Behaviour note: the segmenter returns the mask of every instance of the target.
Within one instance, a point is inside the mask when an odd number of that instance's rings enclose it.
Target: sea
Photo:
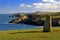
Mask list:
[[[13,19],[15,18],[11,17],[8,17],[12,15],[13,14],[0,14],[0,30],[19,30],[28,29],[37,28],[41,28],[43,26],[36,26],[32,25],[20,24],[10,24],[9,22]]]

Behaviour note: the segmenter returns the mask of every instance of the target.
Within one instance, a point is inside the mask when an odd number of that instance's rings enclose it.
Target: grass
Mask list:
[[[53,27],[52,30],[52,32],[41,32],[43,31],[42,28],[29,29],[25,30],[12,30],[4,31],[0,31],[0,40],[60,40],[60,27]]]

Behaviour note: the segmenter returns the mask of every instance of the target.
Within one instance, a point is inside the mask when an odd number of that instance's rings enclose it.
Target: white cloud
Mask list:
[[[54,9],[58,8],[58,5],[53,3],[33,3],[33,5],[35,8],[46,9]]]
[[[23,8],[27,8],[25,7],[31,8],[32,6],[33,5],[28,5],[23,3],[21,4],[20,4],[19,8],[22,7]]]
[[[54,9],[58,8],[58,5],[51,3],[45,3],[43,6],[48,9]]]
[[[33,3],[33,5],[43,5],[43,3]]]
[[[27,5],[23,3],[19,5],[21,6],[19,7],[25,7]]]
[[[46,3],[40,2],[42,3],[32,3],[31,5],[27,4],[29,5],[25,4],[20,4],[20,8],[23,7],[24,7],[22,11],[21,9],[19,10],[23,12],[27,12],[30,11],[28,12],[36,11],[40,11],[49,12],[47,11],[52,12],[56,12],[60,11],[60,1],[52,0],[42,0]]]
[[[43,2],[54,2],[56,0],[43,0]]]
[[[26,7],[31,8],[33,6],[31,5],[26,5]]]
[[[44,3],[33,3],[33,6],[36,8],[41,8],[43,4]]]
[[[0,8],[1,9],[0,12],[1,13],[10,13],[8,12],[12,13],[17,12],[15,13],[20,12],[31,12],[40,11],[49,12],[47,11],[52,12],[58,12],[59,11],[60,13],[60,0],[59,1],[55,0],[43,0],[43,2],[37,3],[27,4],[23,3],[19,5],[16,9],[14,8],[9,7],[11,6],[7,6],[6,9],[2,8],[5,10],[3,10]]]

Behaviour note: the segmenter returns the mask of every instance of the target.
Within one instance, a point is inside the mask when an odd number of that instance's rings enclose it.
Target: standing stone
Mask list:
[[[46,20],[44,24],[43,31],[44,32],[50,32],[51,31],[52,23],[52,17],[48,15],[46,15]]]

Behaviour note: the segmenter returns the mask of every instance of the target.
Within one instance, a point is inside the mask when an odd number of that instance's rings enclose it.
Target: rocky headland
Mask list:
[[[39,26],[43,26],[46,19],[45,18],[46,13],[45,15],[46,11],[45,13],[41,12],[37,12],[33,13],[27,14],[22,13],[18,13],[11,15],[15,18],[13,19],[8,23],[19,24],[21,23],[22,24],[32,25]],[[53,16],[52,21],[52,25],[55,26],[60,26],[60,18],[54,18]],[[48,14],[48,11],[47,14],[48,15],[52,15],[53,14],[55,13],[50,13]]]

